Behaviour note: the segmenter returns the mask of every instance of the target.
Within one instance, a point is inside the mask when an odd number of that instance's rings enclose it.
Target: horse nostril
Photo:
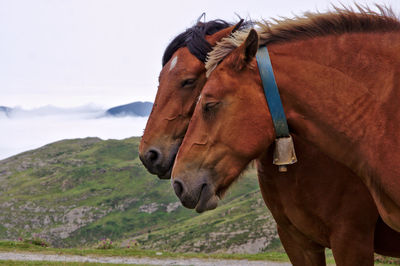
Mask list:
[[[161,157],[161,153],[158,150],[154,149],[150,149],[146,154],[146,157],[147,161],[152,162],[150,163],[154,163]]]
[[[180,198],[183,192],[183,186],[181,181],[177,180],[175,180],[173,184],[173,186],[175,193],[176,194],[178,198]]]

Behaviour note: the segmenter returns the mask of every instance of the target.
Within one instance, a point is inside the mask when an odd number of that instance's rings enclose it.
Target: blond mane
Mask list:
[[[271,21],[263,21],[257,23],[258,28],[256,28],[259,36],[259,46],[273,43],[286,42],[311,38],[320,36],[353,32],[372,32],[377,31],[382,32],[389,31],[400,30],[400,22],[394,13],[390,8],[377,5],[379,12],[376,12],[367,7],[362,7],[357,5],[357,12],[350,8],[340,8],[334,7],[334,10],[326,13],[306,13],[302,16],[297,16],[293,19],[287,18],[275,19]],[[223,39],[208,53],[205,66],[207,71],[207,77],[227,55],[243,43],[251,29],[245,29],[236,32],[230,36]]]

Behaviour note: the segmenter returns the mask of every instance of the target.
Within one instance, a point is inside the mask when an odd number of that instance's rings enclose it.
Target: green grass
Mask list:
[[[105,263],[101,263],[77,262],[61,262],[41,261],[10,261],[12,260],[2,261],[0,259],[1,265],[14,266],[36,266],[36,265],[40,266],[44,265],[48,265],[53,266],[51,265],[60,266],[78,266],[103,265],[109,265],[126,266],[126,264]],[[137,265],[142,266],[146,266],[146,264],[134,264]]]
[[[266,252],[255,254],[236,254],[216,253],[212,254],[200,253],[185,253],[160,251],[154,250],[133,249],[121,248],[105,249],[73,248],[65,248],[61,249],[55,248],[47,248],[21,242],[7,241],[0,241],[0,251],[11,252],[24,252],[46,254],[69,255],[90,256],[104,256],[108,257],[112,256],[125,257],[150,258],[166,259],[169,258],[182,259],[189,258],[212,259],[230,259],[241,260],[264,261],[289,262],[288,256],[283,252]],[[375,265],[385,266],[388,265],[400,265],[400,260],[386,257],[378,256],[380,258],[376,260]],[[326,253],[327,265],[335,265],[334,259],[331,250],[327,249]],[[90,265],[92,264],[65,263],[46,262],[46,265]],[[28,264],[22,264],[23,262],[9,262],[17,264],[6,264],[9,265],[44,265],[36,262],[25,262]]]
[[[73,248],[46,248],[20,242],[8,241],[0,241],[0,251],[13,252],[28,252],[46,254],[73,255],[85,256],[89,255],[102,256],[140,257],[159,258],[182,258],[225,259],[237,259],[258,260],[281,261],[288,261],[288,256],[284,253],[272,252],[253,254],[233,254],[217,253],[213,254],[197,253],[184,253],[161,251],[151,250],[120,248],[107,249]]]

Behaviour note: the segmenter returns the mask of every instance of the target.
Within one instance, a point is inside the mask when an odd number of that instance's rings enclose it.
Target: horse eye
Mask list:
[[[214,108],[219,105],[219,102],[207,102],[209,103],[205,103],[203,107],[203,110],[205,113],[210,111]]]
[[[187,79],[181,82],[181,86],[182,88],[184,87],[188,87],[194,85],[196,81],[196,79]]]

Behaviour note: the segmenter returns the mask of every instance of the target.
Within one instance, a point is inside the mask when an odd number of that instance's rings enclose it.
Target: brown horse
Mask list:
[[[365,187],[359,179],[353,177],[353,173],[316,150],[296,141],[296,149],[300,152],[300,163],[285,174],[278,174],[276,168],[270,164],[272,159],[267,159],[265,166],[258,164],[260,184],[266,203],[277,221],[279,234],[285,248],[292,262],[296,265],[325,265],[324,247],[333,247],[337,261],[348,261],[350,256],[358,257],[359,264],[371,264],[373,260],[374,241],[375,237],[375,251],[385,255],[395,256],[400,254],[400,237],[377,218],[377,210],[370,196]],[[162,158],[170,158],[170,153],[175,154],[176,147],[171,147],[170,143],[182,142],[176,136],[183,137],[193,111],[192,107],[185,110],[180,110],[179,105],[194,106],[205,79],[205,69],[200,56],[191,54],[186,46],[175,50],[166,61],[160,76],[160,84],[154,108],[146,128],[140,147],[140,156],[145,157],[149,150],[162,151],[167,154],[156,155]],[[205,38],[212,44],[232,31],[232,27]],[[185,90],[182,86],[190,77],[201,84]],[[184,122],[177,119],[164,119],[168,117],[188,117]],[[177,57],[174,68],[170,68]],[[153,161],[142,160],[148,164]],[[351,202],[351,204],[341,204],[344,202]],[[264,156],[270,156],[268,151]],[[167,176],[162,172],[161,177]],[[316,162],[317,168],[313,167]]]
[[[397,102],[400,96],[400,21],[388,12],[381,14],[363,10],[359,13],[344,10],[336,13],[312,15],[306,18],[281,23],[280,27],[264,27],[261,31],[260,44],[268,46],[272,63],[291,131],[326,154],[354,171],[363,181],[369,190],[384,221],[395,230],[400,231],[400,152],[400,139],[398,135],[400,128],[400,115]],[[205,86],[177,158],[173,172],[177,183],[189,191],[188,205],[197,205],[204,210],[215,206],[218,194],[228,186],[252,159],[258,158],[274,141],[275,135],[270,114],[264,96],[256,62],[254,58],[259,46],[258,33],[254,29],[243,38],[230,38],[219,44],[210,55],[209,70],[215,68]]]

